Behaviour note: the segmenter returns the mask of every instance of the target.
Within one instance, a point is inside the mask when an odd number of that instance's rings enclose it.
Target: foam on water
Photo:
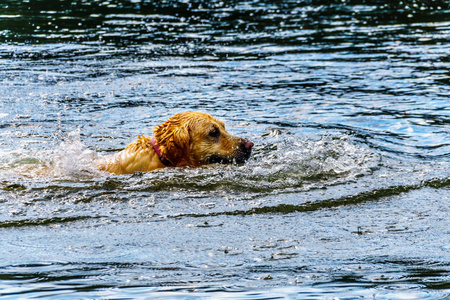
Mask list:
[[[31,178],[40,179],[44,178],[56,180],[71,180],[75,181],[82,178],[100,176],[101,173],[95,168],[93,162],[97,155],[95,152],[87,148],[82,142],[80,138],[80,129],[75,129],[67,134],[55,149],[30,150],[26,149],[20,149],[12,151],[4,151],[0,155],[1,169],[7,173]]]
[[[59,146],[51,152],[51,161],[50,163],[51,167],[50,176],[58,178],[76,179],[77,178],[99,176],[100,172],[95,167],[93,163],[97,155],[95,152],[87,148],[82,142],[80,136],[80,129],[78,128],[68,133],[67,138],[61,142]]]
[[[315,136],[291,135],[289,136],[278,136],[265,140],[264,148],[256,151],[254,159],[249,166],[252,176],[262,179],[261,181],[274,187],[302,186],[302,184],[318,182],[325,183],[330,183],[340,179],[348,180],[357,176],[362,176],[371,172],[376,168],[380,158],[373,152],[351,141],[350,137],[346,135],[338,136]]]

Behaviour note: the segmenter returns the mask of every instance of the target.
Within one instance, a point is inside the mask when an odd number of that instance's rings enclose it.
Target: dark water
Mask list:
[[[4,298],[78,298],[131,299],[147,298],[310,299],[433,299],[450,297],[450,226],[449,215],[450,187],[450,8],[447,1],[248,1],[33,1],[2,0],[0,4],[0,293]],[[142,133],[150,135],[153,128],[176,112],[200,109],[224,120],[230,133],[251,139],[256,145],[251,159],[245,165],[213,166],[196,169],[169,169],[143,174],[113,176],[96,171],[92,164],[93,157],[120,150]]]

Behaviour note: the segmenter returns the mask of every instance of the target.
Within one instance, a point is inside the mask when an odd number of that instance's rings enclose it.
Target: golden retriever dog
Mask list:
[[[225,124],[221,121],[206,113],[190,111],[176,114],[154,129],[153,137],[141,136],[123,150],[114,154],[97,159],[96,164],[99,170],[119,174],[128,174],[136,172],[145,172],[168,167],[181,167],[186,166],[195,167],[215,163],[243,163],[249,158],[254,144],[250,141],[229,134],[225,129]]]

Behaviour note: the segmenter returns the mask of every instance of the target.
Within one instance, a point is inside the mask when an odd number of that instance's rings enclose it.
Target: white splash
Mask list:
[[[97,156],[95,152],[89,149],[81,142],[80,133],[80,129],[75,129],[68,133],[66,138],[61,142],[57,148],[51,151],[50,160],[49,164],[51,169],[49,175],[53,177],[66,178],[77,178],[86,176],[90,177],[100,174],[93,163]]]
[[[97,155],[94,151],[90,150],[81,142],[80,135],[80,129],[75,129],[67,134],[56,148],[39,150],[19,149],[11,151],[4,151],[0,152],[0,169],[2,172],[1,176],[7,178],[12,175],[34,178],[42,177],[47,178],[69,180],[90,177],[97,177],[101,174],[96,168],[94,164]]]

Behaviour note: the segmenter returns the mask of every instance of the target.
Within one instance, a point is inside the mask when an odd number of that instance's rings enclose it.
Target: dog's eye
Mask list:
[[[215,128],[209,132],[209,136],[214,137],[219,137],[220,135],[220,130],[217,128]]]

